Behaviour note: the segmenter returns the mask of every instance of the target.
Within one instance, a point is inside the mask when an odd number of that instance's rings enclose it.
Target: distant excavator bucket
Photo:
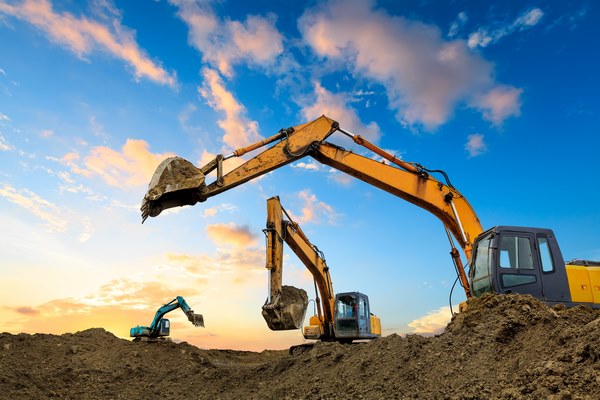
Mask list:
[[[204,322],[203,315],[199,314],[195,314],[191,309],[189,312],[186,312],[188,319],[194,326],[199,327],[204,327]]]
[[[266,303],[262,308],[262,314],[268,326],[272,330],[288,330],[301,328],[303,323],[308,303],[308,296],[305,290],[289,286],[283,286],[281,291],[271,298],[271,303]]]
[[[143,200],[141,208],[143,223],[149,216],[154,217],[160,214],[164,210],[170,208],[179,206],[196,204],[200,198],[200,191],[205,185],[205,177],[203,173],[190,162],[180,157],[170,157],[161,162],[157,168],[152,178],[147,192]]]

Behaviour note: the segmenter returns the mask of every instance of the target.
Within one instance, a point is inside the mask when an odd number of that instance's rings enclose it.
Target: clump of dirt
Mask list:
[[[308,296],[305,290],[291,286],[283,285],[269,304],[265,304],[262,309],[262,314],[269,328],[273,330],[283,330],[298,329],[302,327],[308,303]]]
[[[135,398],[158,399],[373,399],[600,399],[600,311],[582,307],[568,309],[561,307],[549,308],[530,296],[516,295],[491,295],[472,301],[466,312],[456,316],[441,335],[433,337],[391,335],[370,342],[347,345],[320,342],[292,356],[286,351],[245,352],[228,350],[203,350],[185,343],[134,343],[116,337],[102,329],[91,329],[73,334],[56,335],[0,334],[0,398],[13,399],[61,398],[66,399],[124,399]]]

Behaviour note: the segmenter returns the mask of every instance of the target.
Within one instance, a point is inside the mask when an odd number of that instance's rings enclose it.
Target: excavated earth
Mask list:
[[[442,334],[434,337],[392,335],[366,343],[354,344],[320,343],[291,355],[286,351],[265,351],[261,353],[223,350],[203,350],[185,343],[136,343],[120,339],[100,328],[60,336],[43,334],[0,334],[0,398],[5,399],[378,399],[600,399],[600,311],[582,307],[567,309],[560,307],[549,308],[528,295],[484,296],[471,302],[468,311],[455,317]]]

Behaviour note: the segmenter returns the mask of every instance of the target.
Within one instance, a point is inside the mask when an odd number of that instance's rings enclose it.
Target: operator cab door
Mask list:
[[[532,233],[522,232],[502,231],[499,236],[497,244],[496,273],[496,287],[499,294],[512,293],[529,294],[539,299],[543,299],[543,295],[542,284],[537,253],[534,246],[535,238]]]
[[[371,333],[370,320],[370,315],[368,299],[365,295],[358,293],[358,336],[362,337]]]

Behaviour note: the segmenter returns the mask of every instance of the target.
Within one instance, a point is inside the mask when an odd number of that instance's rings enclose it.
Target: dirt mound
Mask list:
[[[595,399],[600,398],[600,311],[582,307],[567,309],[559,307],[549,308],[527,295],[484,296],[472,302],[468,311],[455,317],[443,334],[433,337],[391,335],[371,342],[348,345],[333,343],[317,343],[299,354],[289,355],[287,351],[244,352],[227,350],[203,350],[184,343],[134,343],[116,337],[102,329],[92,329],[74,334],[56,335],[0,334],[0,399],[39,399],[43,398],[92,399],[144,398],[149,399],[402,399]]]

